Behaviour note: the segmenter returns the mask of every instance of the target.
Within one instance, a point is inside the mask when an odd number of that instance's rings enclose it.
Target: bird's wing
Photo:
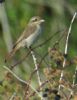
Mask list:
[[[36,25],[30,25],[32,26],[28,25],[24,31],[16,42],[13,47],[14,48],[15,48],[17,44],[21,42],[22,40],[26,38],[30,35],[35,32],[36,28]]]

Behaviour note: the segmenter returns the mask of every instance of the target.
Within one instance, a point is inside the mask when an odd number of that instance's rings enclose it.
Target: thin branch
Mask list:
[[[31,54],[34,62],[35,68],[37,71],[37,76],[39,85],[40,87],[42,83],[41,80],[39,70],[37,70],[38,68],[37,59],[36,58],[33,50],[31,50]],[[43,97],[40,99],[43,100]],[[42,88],[41,87],[41,89],[42,89]]]
[[[65,55],[67,55],[68,49],[68,42],[70,34],[71,33],[72,25],[74,21],[77,14],[76,12],[75,12],[71,21],[68,32],[65,45],[65,52],[64,50]],[[64,75],[64,71],[62,70],[60,78],[60,82],[62,80]],[[63,65],[63,69],[65,66],[66,58],[64,58]],[[60,86],[59,84],[59,88],[60,90]]]
[[[4,68],[10,72],[16,79],[22,83],[29,85],[29,86],[32,90],[38,94],[38,96],[42,98],[43,100],[43,98],[34,87],[27,82],[23,80],[19,77],[12,71],[7,67],[5,66],[2,67]]]
[[[75,86],[75,82],[77,77],[77,65],[75,71],[75,72],[73,76],[73,88]]]
[[[69,87],[68,86],[68,91],[73,92],[71,88]],[[61,87],[67,89],[67,87],[65,87],[65,86],[61,84]]]
[[[68,44],[69,37],[71,32],[72,26],[73,23],[77,14],[76,11],[71,21],[70,25],[67,36],[65,48],[65,54],[67,54]]]
[[[39,70],[40,67],[42,62],[48,54],[48,52],[46,52],[46,54],[42,57],[40,62],[39,62],[37,70],[35,67],[35,69],[31,74],[29,80],[31,80],[31,79],[35,73]]]
[[[33,50],[31,50],[31,54],[34,62],[35,68],[37,71],[37,75],[38,79],[39,86],[41,86],[42,82],[41,84],[41,80],[40,75],[38,70],[37,70],[38,68],[37,60],[34,54]]]
[[[16,92],[14,92],[10,98],[9,100],[14,100],[15,95],[16,97]]]
[[[37,89],[38,93],[40,90],[40,88],[44,87],[47,83],[48,85],[48,82],[54,80],[52,79],[47,79],[49,80],[44,80],[46,81],[42,82],[41,87],[40,85]],[[30,94],[29,97],[36,95],[35,94],[35,92],[34,92]]]

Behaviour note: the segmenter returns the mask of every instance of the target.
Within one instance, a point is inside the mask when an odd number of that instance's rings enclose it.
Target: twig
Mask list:
[[[73,88],[75,86],[75,82],[77,77],[77,65],[75,71],[75,72],[73,76]]]
[[[4,68],[10,72],[17,80],[25,84],[29,85],[29,86],[32,90],[38,94],[38,96],[42,98],[43,100],[43,98],[34,87],[27,82],[23,80],[19,77],[12,71],[7,67],[5,66],[2,67]]]
[[[43,85],[42,84],[39,71],[38,68],[37,60],[35,56],[34,52],[31,48],[31,54],[34,62],[35,68],[37,71],[37,75],[39,86]],[[40,99],[43,100],[43,97]],[[41,89],[42,89],[42,88],[41,87]]]
[[[42,57],[40,63],[39,61],[38,67],[39,68],[35,69],[34,70],[31,74],[29,80],[31,80],[31,79],[35,73],[39,70],[40,67],[42,62],[48,54],[48,52],[46,52],[46,54]]]
[[[65,55],[67,55],[68,47],[68,42],[71,31],[72,27],[72,25],[77,14],[75,11],[75,14],[74,14],[70,24],[67,36],[65,46],[65,52],[64,50]],[[64,71],[62,70],[60,78],[60,82],[62,80],[64,75]],[[63,68],[65,68],[65,66],[66,58],[64,58],[63,64]],[[59,88],[60,90],[60,86],[59,84]]]
[[[38,93],[40,90],[40,88],[44,87],[49,81],[52,81],[52,79],[47,79],[49,80],[44,80],[46,81],[42,82],[41,87],[40,85],[37,89]],[[35,92],[34,92],[30,94],[29,97],[30,97],[35,95]]]
[[[14,92],[10,98],[9,100],[14,100],[15,95],[16,97],[16,92]]]
[[[37,70],[37,74],[39,86],[41,86],[42,83],[41,82],[40,74],[39,74],[37,61],[35,60],[37,60],[34,54],[33,50],[31,50],[31,54],[34,62],[35,68]]]
[[[67,100],[71,100],[70,99],[73,94],[73,90],[72,89],[68,87],[68,88],[61,84],[60,87],[65,88],[63,89],[68,89],[68,90],[70,93],[70,95],[69,95]],[[62,91],[61,90],[61,92],[62,92]],[[66,97],[67,99],[67,96]]]

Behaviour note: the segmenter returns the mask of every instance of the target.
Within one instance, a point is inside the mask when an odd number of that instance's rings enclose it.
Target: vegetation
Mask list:
[[[77,11],[76,13],[77,5],[77,0],[67,0],[69,1],[63,0],[4,0],[0,0],[0,100],[77,100],[77,46],[76,48],[77,40],[77,33],[76,35],[77,29]],[[39,16],[46,20],[45,21],[42,34],[39,39],[36,43],[32,45],[32,50],[30,51],[26,48],[22,48],[6,63],[4,62],[5,58],[7,55],[12,49],[15,42],[20,35],[23,31],[25,27],[26,27],[29,20],[29,19],[34,16]]]

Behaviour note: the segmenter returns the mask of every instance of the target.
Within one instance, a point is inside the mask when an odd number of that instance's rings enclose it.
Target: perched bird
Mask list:
[[[41,19],[39,16],[35,16],[31,18],[26,28],[16,42],[13,47],[11,52],[6,56],[5,61],[5,62],[13,56],[16,52],[17,51],[22,47],[25,47],[30,48],[32,44],[36,42],[40,34],[41,34],[42,24],[45,20]]]

